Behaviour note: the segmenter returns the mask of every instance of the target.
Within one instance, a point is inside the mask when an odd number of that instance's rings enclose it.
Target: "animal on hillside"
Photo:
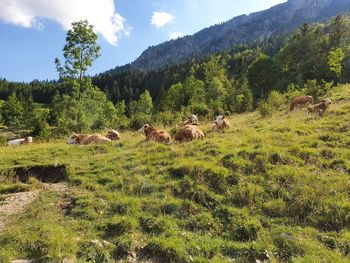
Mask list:
[[[218,131],[230,128],[230,124],[229,120],[226,117],[222,115],[219,115],[215,117],[214,122],[213,128]]]
[[[295,97],[292,101],[290,106],[290,110],[292,111],[296,109],[301,106],[303,106],[307,104],[313,104],[314,99],[313,98],[312,96],[298,96],[300,97]]]
[[[140,133],[141,133],[145,134],[146,138],[147,141],[152,140],[158,142],[166,143],[170,143],[171,141],[171,137],[168,132],[165,131],[154,127],[152,125],[146,124],[145,124],[137,131]]]
[[[33,137],[30,137],[29,135],[29,137],[17,139],[8,141],[8,145],[11,146],[16,146],[29,144],[33,142]]]
[[[121,137],[119,132],[116,130],[110,130],[106,135],[106,137],[113,141],[121,140],[120,139]]]
[[[189,141],[196,140],[194,139],[200,140],[204,139],[204,135],[203,131],[199,128],[197,124],[193,123],[195,124],[191,124],[185,125],[179,129],[175,135],[175,140],[178,141],[182,142],[183,141]]]
[[[198,119],[197,115],[193,114],[190,116],[189,116],[187,120],[183,122],[183,125],[193,124],[194,123],[198,123]]]
[[[86,145],[98,143],[108,143],[113,141],[105,136],[97,134],[89,135],[91,134],[80,134],[72,133],[67,142],[69,144],[75,144]]]
[[[317,113],[320,117],[329,106],[332,102],[330,98],[326,98],[326,99],[321,101],[320,103],[313,105],[308,105],[307,108],[308,113]]]

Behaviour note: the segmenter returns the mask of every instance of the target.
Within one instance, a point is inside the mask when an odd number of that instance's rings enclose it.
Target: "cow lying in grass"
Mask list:
[[[183,125],[193,124],[194,123],[198,123],[198,119],[197,115],[193,114],[187,119],[187,120],[183,122]]]
[[[194,139],[200,140],[204,139],[204,134],[202,130],[200,129],[196,123],[192,123],[194,124],[185,125],[178,130],[175,136],[175,140],[178,141],[182,142],[183,141],[189,141],[196,140]]]
[[[110,132],[109,130],[106,136],[108,138],[113,141],[114,141],[120,140],[121,137],[119,132],[116,130],[111,130]]]
[[[33,142],[33,137],[28,137],[24,138],[13,140],[8,141],[8,145],[11,146],[16,146],[29,144]]]
[[[315,113],[319,115],[320,117],[329,106],[332,102],[331,99],[327,98],[326,99],[317,104],[313,105],[308,105],[307,108],[308,113]]]
[[[213,129],[219,131],[230,128],[230,123],[228,119],[224,116],[223,115],[220,115],[216,116],[216,117],[214,121]]]
[[[90,135],[88,134],[79,134],[73,133],[69,138],[67,142],[69,144],[74,144],[87,145],[97,143],[108,143],[113,141],[105,136],[97,134]]]
[[[69,144],[75,144],[86,145],[96,143],[103,143],[115,141],[120,140],[121,137],[119,132],[116,130],[110,130],[105,136],[97,134],[89,135],[91,134],[79,134],[73,133],[69,138],[67,142]]]
[[[171,141],[171,136],[165,131],[154,127],[148,124],[144,124],[138,131],[140,133],[141,133],[145,134],[146,138],[147,141],[152,140],[158,142],[166,143],[170,143]]]
[[[303,106],[307,104],[313,104],[313,103],[314,100],[312,96],[302,96],[294,98],[290,106],[290,110],[292,111],[296,109],[301,106]]]

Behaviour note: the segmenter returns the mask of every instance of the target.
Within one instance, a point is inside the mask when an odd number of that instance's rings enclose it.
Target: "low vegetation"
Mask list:
[[[67,145],[63,139],[18,147],[0,147],[0,193],[8,193],[35,189],[41,185],[33,178],[24,183],[16,179],[15,167],[50,166],[65,166],[70,194],[64,195],[45,190],[28,208],[25,213],[11,217],[4,232],[0,233],[0,262],[8,262],[13,259],[37,259],[41,262],[59,262],[63,259],[74,259],[80,262],[127,262],[133,259],[139,262],[150,260],[157,262],[285,262],[350,262],[350,161],[349,117],[350,111],[350,85],[344,85],[331,89],[327,95],[332,98],[333,103],[322,117],[307,115],[305,109],[290,113],[280,94],[271,92],[274,104],[269,106],[274,108],[268,118],[262,118],[257,111],[229,117],[232,128],[222,133],[210,132],[210,123],[200,123],[207,136],[204,140],[168,145],[144,141],[144,136],[132,131],[122,132],[122,140],[114,144],[81,146]]]

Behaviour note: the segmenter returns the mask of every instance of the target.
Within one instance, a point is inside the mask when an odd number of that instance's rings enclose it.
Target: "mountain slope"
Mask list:
[[[138,59],[131,63],[131,67],[143,70],[148,70],[157,69],[167,65],[180,63],[192,57],[209,54],[227,49],[235,45],[246,43],[280,34],[289,33],[305,22],[316,22],[336,15],[339,13],[350,11],[350,0],[290,0],[287,2],[273,7],[267,10],[247,15],[238,16],[224,23],[207,28],[191,36],[187,36],[180,39],[169,41],[159,45],[151,47],[144,51]]]
[[[305,109],[294,112],[288,112],[288,104],[270,119],[262,119],[256,112],[229,117],[232,128],[222,133],[210,132],[210,123],[201,122],[201,126],[206,133],[206,138],[202,141],[166,145],[144,141],[144,136],[131,131],[123,132],[122,141],[115,145],[91,145],[82,147],[67,145],[64,140],[36,143],[22,147],[0,147],[0,203],[7,201],[2,192],[16,192],[41,187],[33,177],[24,184],[16,178],[16,167],[64,167],[67,174],[69,191],[66,196],[50,191],[42,191],[38,199],[22,214],[13,216],[0,236],[0,262],[9,262],[14,259],[36,259],[40,262],[60,262],[75,258],[77,262],[118,262],[177,262],[181,263],[202,262],[350,262],[350,160],[350,129],[348,117],[350,113],[350,85],[333,88],[329,95],[334,102],[321,118],[306,114]],[[47,173],[45,178],[50,178],[53,173]]]

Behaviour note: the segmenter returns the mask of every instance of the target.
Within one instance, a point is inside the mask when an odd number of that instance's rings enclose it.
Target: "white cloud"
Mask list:
[[[180,32],[171,32],[169,35],[170,39],[176,39],[184,36],[184,33]]]
[[[65,30],[67,30],[71,27],[71,23],[74,22],[87,19],[91,25],[93,24],[96,32],[101,35],[111,44],[116,45],[121,34],[130,34],[130,28],[126,27],[124,18],[116,12],[114,2],[113,0],[0,0],[0,20],[9,23],[28,28],[43,29],[43,24],[39,19],[48,19],[53,20],[62,25]]]
[[[154,12],[151,20],[151,24],[157,27],[158,28],[164,27],[167,24],[173,21],[175,18],[172,14],[165,12]]]

